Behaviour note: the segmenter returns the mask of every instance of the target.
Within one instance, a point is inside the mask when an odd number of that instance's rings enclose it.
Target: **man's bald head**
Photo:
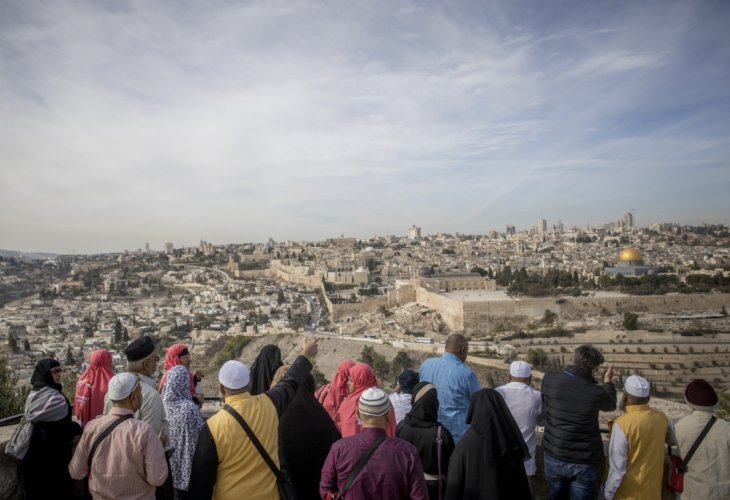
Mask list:
[[[468,342],[465,336],[461,334],[455,333],[448,336],[445,346],[445,351],[455,355],[465,362],[467,356],[468,350]]]

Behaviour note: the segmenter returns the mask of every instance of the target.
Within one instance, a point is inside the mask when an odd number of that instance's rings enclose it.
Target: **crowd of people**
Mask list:
[[[466,363],[469,345],[463,334],[449,335],[443,355],[425,360],[418,371],[403,370],[393,393],[386,395],[369,365],[351,360],[341,361],[329,384],[316,388],[311,372],[318,341],[305,339],[300,356],[287,366],[277,345],[264,346],[250,368],[236,359],[225,362],[217,373],[223,408],[205,421],[201,412],[200,373],[191,371],[191,356],[186,345],[177,344],[167,348],[161,382],[155,381],[161,354],[150,336],[139,337],[126,346],[127,372],[113,374],[109,351],[95,351],[77,382],[73,408],[62,392],[62,366],[56,359],[44,358],[35,365],[24,418],[33,425],[28,449],[23,459],[26,498],[171,499],[339,499],[531,499],[537,489],[536,428],[544,425],[543,444],[545,485],[549,499],[661,499],[667,445],[674,445],[678,457],[686,457],[683,499],[730,499],[730,423],[712,416],[719,399],[713,387],[703,379],[690,382],[684,396],[693,413],[674,423],[649,405],[649,382],[640,376],[628,376],[619,402],[611,365],[599,376],[604,359],[599,349],[587,344],[576,348],[571,366],[544,376],[540,392],[532,387],[532,368],[524,361],[514,361],[509,368],[510,382],[497,388],[481,388],[476,375]],[[617,405],[626,411],[613,423],[606,457],[599,427],[598,412],[615,410]]]

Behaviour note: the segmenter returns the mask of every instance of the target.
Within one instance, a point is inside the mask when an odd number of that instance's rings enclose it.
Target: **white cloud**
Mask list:
[[[685,61],[700,42],[686,44],[693,13],[685,7],[637,12],[634,6],[622,17],[553,17],[553,12],[508,12],[512,4],[497,4],[484,11],[479,4],[465,3],[445,8],[415,2],[396,8],[386,3],[342,6],[305,2],[193,5],[185,12],[170,3],[134,4],[134,8],[58,3],[41,8],[15,1],[0,29],[0,144],[0,247],[70,251],[113,249],[166,240],[192,243],[201,238],[224,241],[323,237],[344,232],[364,237],[374,232],[402,232],[415,221],[428,230],[474,231],[532,220],[557,196],[565,173],[593,171],[590,183],[613,182],[609,175],[630,163],[636,170],[661,164],[682,175],[696,158],[704,162],[727,160],[727,119],[707,120],[712,104],[697,102],[711,84],[715,96],[728,100],[727,90],[704,74],[728,59],[727,54],[709,54],[706,62],[694,57],[693,80],[682,85]],[[534,195],[516,210],[511,200],[522,191]],[[693,109],[691,117],[674,98],[679,94]],[[653,181],[637,171],[635,178],[640,187]],[[682,94],[667,84],[674,77]],[[595,213],[609,221],[616,213]],[[647,30],[647,20],[662,17]]]

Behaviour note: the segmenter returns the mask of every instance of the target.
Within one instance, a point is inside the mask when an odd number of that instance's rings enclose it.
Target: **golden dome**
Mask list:
[[[619,262],[636,262],[641,261],[641,255],[638,249],[634,248],[625,248],[620,251],[619,257]]]

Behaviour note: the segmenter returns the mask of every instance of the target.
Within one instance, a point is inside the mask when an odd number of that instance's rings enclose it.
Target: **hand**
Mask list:
[[[607,369],[604,375],[604,383],[608,383],[612,382],[613,370],[613,364],[610,364]]]
[[[318,343],[319,339],[315,338],[313,339],[305,337],[303,342],[303,346],[302,355],[309,358],[314,357],[318,352]]]

